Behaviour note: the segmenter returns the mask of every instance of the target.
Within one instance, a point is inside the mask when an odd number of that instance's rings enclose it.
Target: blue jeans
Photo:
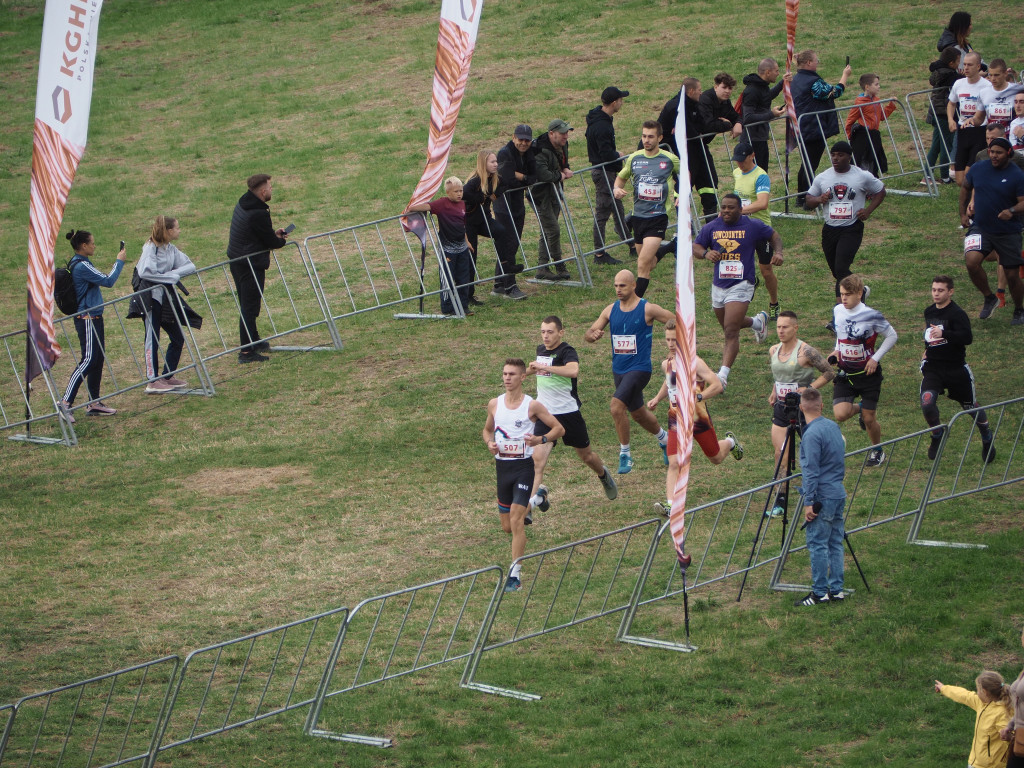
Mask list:
[[[456,253],[444,253],[450,274],[456,288],[455,293],[464,311],[468,310],[468,301],[471,293],[473,278],[473,263],[471,253],[467,247]],[[449,298],[449,294],[442,293],[441,304],[442,313],[451,314],[455,312],[455,308]]]
[[[811,562],[812,582],[812,591],[820,597],[828,592],[837,593],[843,589],[844,581],[844,526],[843,515],[846,499],[821,499],[822,507],[817,517],[806,525],[806,539]]]

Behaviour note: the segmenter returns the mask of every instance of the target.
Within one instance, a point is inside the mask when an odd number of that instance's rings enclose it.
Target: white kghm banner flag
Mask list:
[[[433,82],[431,113],[426,167],[413,193],[409,206],[429,201],[440,187],[447,162],[462,99],[464,94],[484,0],[443,0]],[[425,231],[421,217],[413,216],[405,221],[407,227],[416,233],[425,243]]]
[[[28,339],[26,380],[30,381],[43,370],[48,370],[61,352],[55,338],[53,319],[54,249],[69,191],[86,144],[91,103],[101,0],[47,0],[44,15],[35,113],[31,179],[27,321]]]
[[[684,551],[686,499],[691,461],[695,412],[696,348],[694,281],[690,206],[690,176],[688,164],[688,143],[686,139],[685,102],[685,90],[681,90],[678,114],[675,130],[680,161],[677,218],[676,300],[675,305],[676,327],[676,354],[672,365],[676,375],[678,404],[677,429],[678,445],[677,456],[679,471],[671,506],[670,529],[678,556],[683,563]]]

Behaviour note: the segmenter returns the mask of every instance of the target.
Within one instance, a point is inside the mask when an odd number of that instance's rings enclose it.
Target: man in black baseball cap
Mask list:
[[[593,166],[591,175],[595,188],[593,238],[595,253],[594,264],[617,265],[623,263],[604,251],[606,225],[609,218],[613,218],[613,226],[620,240],[627,241],[629,235],[624,225],[625,213],[622,203],[614,198],[612,188],[616,174],[621,170],[623,153],[616,149],[613,121],[613,117],[621,108],[629,92],[610,85],[601,94],[602,104],[595,106],[586,116],[586,137],[589,163]],[[636,254],[635,247],[630,244],[632,255]]]

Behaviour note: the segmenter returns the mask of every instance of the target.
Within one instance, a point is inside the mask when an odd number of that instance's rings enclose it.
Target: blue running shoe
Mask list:
[[[633,467],[633,460],[630,453],[620,453],[620,459],[619,463],[618,474],[626,474],[630,472]]]
[[[521,591],[522,586],[519,577],[509,576],[504,587],[504,592],[508,593]]]

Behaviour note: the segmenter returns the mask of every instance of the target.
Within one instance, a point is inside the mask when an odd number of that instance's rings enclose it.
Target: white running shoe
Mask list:
[[[752,329],[754,333],[755,340],[758,344],[762,343],[766,340],[768,333],[768,315],[766,311],[761,311],[752,318]]]

